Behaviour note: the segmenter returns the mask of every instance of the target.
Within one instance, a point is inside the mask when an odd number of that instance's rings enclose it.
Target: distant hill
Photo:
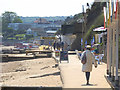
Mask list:
[[[73,24],[77,22],[79,23],[79,20],[83,18],[83,14],[81,13],[77,13],[79,14],[76,14],[72,17],[70,17],[70,16],[65,19],[64,25],[68,25]]]
[[[53,16],[49,17],[21,17],[23,16],[20,17],[24,24],[25,23],[33,23],[36,19],[41,18],[43,18],[47,20],[48,21],[55,21],[59,20],[66,21],[64,20],[68,17],[66,16],[59,16],[51,17]]]

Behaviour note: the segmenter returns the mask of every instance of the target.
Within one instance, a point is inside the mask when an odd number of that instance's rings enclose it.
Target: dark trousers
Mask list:
[[[55,47],[54,45],[54,49],[55,51]]]
[[[89,81],[90,73],[91,72],[86,72],[86,80]]]

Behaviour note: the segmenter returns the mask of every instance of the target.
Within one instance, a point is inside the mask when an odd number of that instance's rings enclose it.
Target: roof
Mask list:
[[[56,33],[58,31],[46,31],[46,33]]]
[[[46,19],[42,18],[39,18],[35,20],[34,23],[44,24],[45,23],[49,23]]]
[[[44,29],[42,28],[31,28],[31,30],[36,31],[44,31]]]
[[[107,28],[102,27],[98,27],[98,28],[93,29],[93,31],[107,31]]]

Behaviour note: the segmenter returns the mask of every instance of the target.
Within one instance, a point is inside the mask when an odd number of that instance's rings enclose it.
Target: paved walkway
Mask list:
[[[59,65],[61,76],[63,83],[63,88],[111,88],[107,81],[106,80],[104,76],[106,73],[106,65],[107,64],[103,63],[99,65],[98,66],[97,68],[93,67],[93,70],[90,77],[90,84],[93,84],[90,86],[86,85],[86,81],[85,74],[86,73],[82,72],[82,65],[80,61],[77,56],[78,55],[69,55],[69,63],[66,62],[68,61],[62,61],[62,63],[59,63]]]

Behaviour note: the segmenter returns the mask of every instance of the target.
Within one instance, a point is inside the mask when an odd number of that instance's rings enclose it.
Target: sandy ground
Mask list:
[[[8,46],[0,45],[0,48],[3,49],[14,49],[14,46]]]
[[[0,66],[2,66],[2,72],[1,76],[0,83],[2,83],[3,86],[39,86],[56,87],[61,87],[62,85],[62,83],[60,77],[60,72],[58,68],[59,67],[55,67],[55,60],[52,58],[38,58],[40,59],[35,59],[19,61],[7,62],[0,63]]]

